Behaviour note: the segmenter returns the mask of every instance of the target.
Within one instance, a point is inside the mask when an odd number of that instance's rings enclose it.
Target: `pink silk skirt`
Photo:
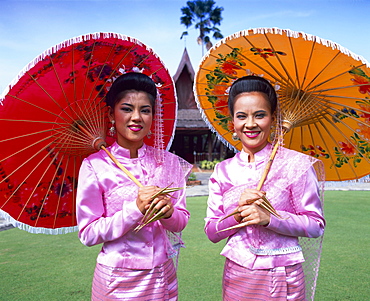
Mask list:
[[[259,270],[253,270],[243,267],[228,259],[226,259],[223,278],[223,301],[236,300],[258,300],[262,301],[271,300],[277,301],[290,300],[297,300],[301,301],[306,300],[305,295],[305,280],[302,265],[298,264],[291,266],[283,267],[279,267],[271,269]]]
[[[142,301],[149,300],[177,300],[178,292],[178,287],[175,267],[172,260],[168,260],[167,262],[150,270],[136,270],[121,268],[116,268],[110,267],[97,263],[94,274],[92,286],[92,300],[138,300]]]

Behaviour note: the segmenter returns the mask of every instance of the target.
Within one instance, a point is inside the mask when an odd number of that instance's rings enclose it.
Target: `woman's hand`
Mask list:
[[[251,225],[255,224],[260,225],[265,225],[269,224],[270,220],[270,213],[265,210],[259,206],[263,201],[262,197],[267,194],[265,192],[254,189],[246,189],[241,195],[238,204],[238,208],[239,214],[236,214],[235,217],[236,221],[240,223],[247,223],[247,225]]]
[[[152,199],[152,196],[159,192],[161,188],[154,186],[147,186],[139,188],[138,196],[136,200],[136,204],[143,215],[153,202],[154,207],[157,211],[161,210],[164,214],[164,218],[168,218],[172,216],[174,209],[170,197],[165,195],[159,195]]]

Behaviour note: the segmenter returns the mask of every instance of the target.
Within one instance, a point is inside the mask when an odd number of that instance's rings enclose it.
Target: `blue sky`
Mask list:
[[[26,65],[37,56],[52,46],[73,37],[94,32],[115,32],[134,37],[153,49],[162,59],[172,75],[175,74],[185,46],[187,47],[194,69],[196,69],[201,59],[201,47],[196,44],[197,32],[193,27],[189,28],[189,36],[184,40],[180,40],[181,33],[186,29],[180,23],[181,7],[186,5],[186,0],[91,0],[87,1],[35,0],[22,1],[0,0],[0,94],[22,69]],[[335,42],[370,61],[370,44],[369,23],[370,1],[365,0],[242,0],[216,0],[216,5],[224,8],[222,25],[218,26],[225,37],[241,30],[258,27],[276,27],[309,33]]]

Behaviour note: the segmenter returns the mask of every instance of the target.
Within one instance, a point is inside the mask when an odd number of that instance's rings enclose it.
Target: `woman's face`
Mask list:
[[[115,121],[115,125],[117,134],[117,143],[121,146],[128,149],[134,148],[138,149],[142,146],[143,140],[148,133],[151,127],[153,119],[153,109],[147,93],[139,91],[133,91],[128,93],[116,103],[114,109],[110,111],[110,118]]]
[[[261,150],[266,146],[274,118],[271,113],[270,103],[268,102],[267,97],[264,93],[256,92],[250,92],[246,93],[242,93],[236,96],[234,104],[234,114],[233,118],[234,128],[243,145],[243,150],[249,154],[253,154]]]

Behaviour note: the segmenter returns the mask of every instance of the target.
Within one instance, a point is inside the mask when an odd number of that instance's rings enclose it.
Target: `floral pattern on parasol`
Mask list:
[[[262,28],[239,32],[226,38],[213,47],[202,61],[196,78],[195,91],[199,107],[206,122],[224,143],[236,151],[241,150],[241,142],[232,140],[233,127],[227,105],[228,89],[237,78],[248,75],[262,76],[273,84],[279,96],[282,117],[290,126],[290,130],[285,136],[285,146],[323,160],[325,166],[326,180],[345,180],[358,179],[368,174],[370,170],[370,66],[364,59],[335,43],[304,33],[274,28]]]

